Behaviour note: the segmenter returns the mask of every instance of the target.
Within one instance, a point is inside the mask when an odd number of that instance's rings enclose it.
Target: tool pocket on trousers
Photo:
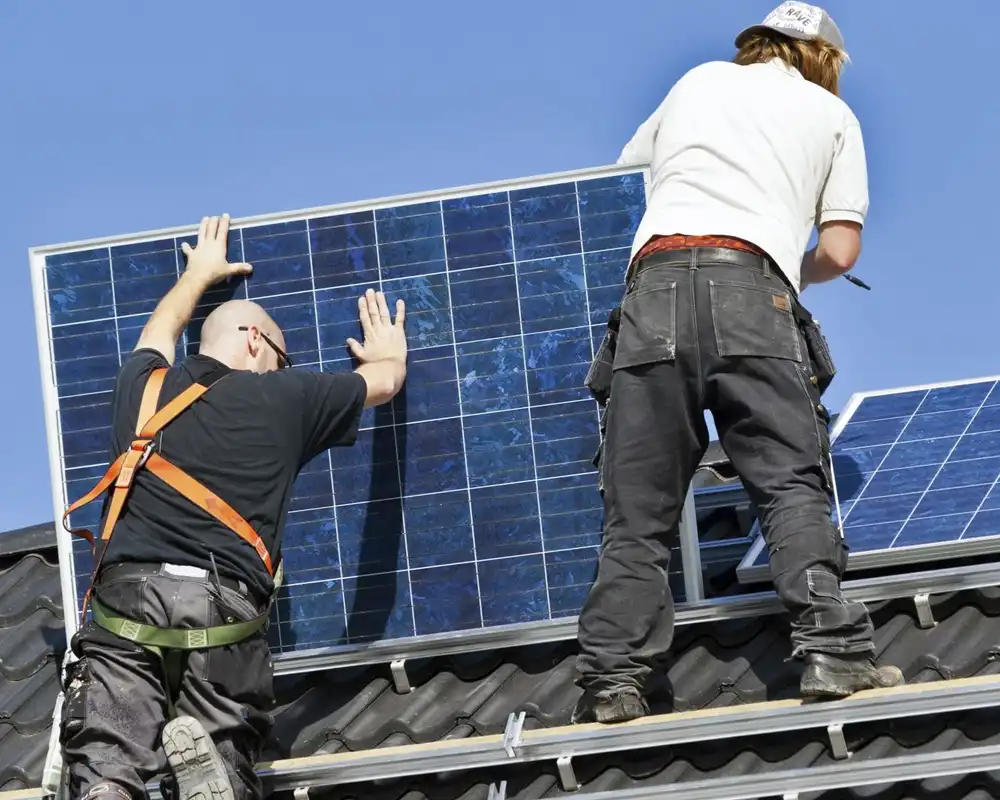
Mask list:
[[[801,336],[792,309],[792,300],[788,292],[760,286],[714,281],[710,282],[711,310],[718,352],[721,357],[760,357],[784,359],[802,363],[803,358]]]
[[[63,683],[64,698],[61,713],[59,737],[60,744],[64,746],[86,726],[88,690],[92,679],[89,661],[84,657],[74,662],[67,667]]]
[[[621,320],[613,366],[615,370],[674,360],[676,353],[677,329],[677,282],[670,276],[651,270],[639,274],[633,284],[634,289],[626,295],[621,305]]]
[[[584,384],[600,405],[606,405],[610,394],[613,367],[620,325],[621,307],[616,307],[611,313],[607,327],[604,335],[589,369]]]
[[[220,694],[236,702],[265,712],[273,707],[275,701],[273,683],[273,669],[270,651],[265,637],[261,634],[255,634],[248,639],[233,645],[211,648],[205,651],[205,679],[216,687]]]

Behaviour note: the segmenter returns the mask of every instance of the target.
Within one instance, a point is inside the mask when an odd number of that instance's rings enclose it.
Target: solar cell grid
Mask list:
[[[642,170],[548,182],[256,224],[233,224],[229,253],[254,264],[253,277],[210,292],[178,347],[179,354],[197,347],[199,324],[212,306],[233,295],[260,301],[282,327],[295,368],[334,371],[352,368],[344,340],[357,332],[356,297],[371,285],[407,303],[410,364],[406,390],[389,405],[365,411],[357,445],[325,454],[306,466],[295,485],[284,543],[286,583],[273,614],[272,645],[278,652],[552,619],[576,614],[593,579],[601,528],[601,511],[591,461],[597,445],[597,408],[581,385],[611,308],[619,299],[631,241],[646,201]],[[180,244],[195,237],[163,236],[149,241],[114,243],[44,256],[44,285],[56,396],[62,499],[76,499],[100,476],[107,463],[111,392],[122,354],[132,349],[149,314],[183,268]],[[72,543],[78,602],[91,566],[85,542]],[[73,526],[97,525],[98,503],[73,518]],[[679,556],[670,566],[679,599],[682,595]]]
[[[978,554],[1000,549],[1000,389],[994,378],[852,397],[832,433],[832,455],[843,530],[855,566],[875,566]],[[756,545],[744,563],[759,568],[767,564],[766,548]]]

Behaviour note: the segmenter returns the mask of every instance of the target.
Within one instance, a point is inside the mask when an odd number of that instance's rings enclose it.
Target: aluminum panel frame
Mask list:
[[[848,554],[847,571],[880,568],[988,555],[1000,554],[1000,535],[960,541],[922,544]],[[830,431],[831,448],[864,400],[869,398],[1000,381],[1000,375],[980,377],[852,393]],[[754,541],[744,558],[737,567],[737,578],[740,583],[748,584],[770,579],[767,565],[755,565],[756,561],[766,546],[761,531],[759,521],[755,520],[750,533]],[[844,536],[838,497],[836,507],[840,535]],[[836,484],[835,469],[831,459],[830,467]]]
[[[47,293],[46,257],[81,250],[134,244],[197,234],[197,224],[30,248],[28,253],[33,298],[51,484],[63,607],[65,611],[67,646],[79,627],[80,608],[76,590],[72,535],[59,523],[69,502],[62,470],[63,459],[59,401],[52,341],[52,325]],[[387,197],[231,219],[232,228],[323,217],[448,199],[497,191],[513,191],[565,182],[589,180],[642,173],[647,201],[649,196],[650,170],[649,165],[606,165],[601,166]],[[691,554],[686,550],[690,545],[684,542],[684,563],[698,563],[698,553]],[[297,657],[293,663],[303,663]]]

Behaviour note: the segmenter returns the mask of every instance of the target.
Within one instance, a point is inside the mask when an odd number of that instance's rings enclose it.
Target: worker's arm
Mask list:
[[[801,288],[816,283],[823,283],[842,276],[852,269],[860,256],[862,231],[868,211],[869,199],[865,151],[860,125],[851,114],[837,140],[829,175],[818,200],[816,211],[818,238],[816,247],[806,253],[801,266]]]
[[[806,253],[801,265],[801,287],[826,282],[842,276],[851,270],[857,261],[861,251],[861,225],[855,222],[843,221],[834,221],[821,225],[817,246]]]
[[[146,324],[134,350],[149,349],[159,352],[169,364],[173,364],[176,348],[176,344],[203,294],[211,286],[233,275],[244,275],[252,272],[252,266],[244,263],[228,263],[226,252],[230,222],[228,214],[221,217],[206,217],[202,219],[195,248],[184,242],[181,247],[187,259],[187,268],[173,288],[168,292],[156,307]]]
[[[662,105],[639,126],[633,136],[623,149],[617,161],[618,166],[643,166],[652,163],[656,136],[660,123]]]
[[[369,289],[359,300],[359,314],[364,340],[363,344],[352,338],[347,339],[347,343],[351,351],[361,364],[355,371],[364,379],[367,389],[365,407],[377,406],[389,401],[400,391],[406,376],[407,346],[404,327],[405,317],[405,304],[401,299],[396,302],[396,318],[393,322],[383,293]]]

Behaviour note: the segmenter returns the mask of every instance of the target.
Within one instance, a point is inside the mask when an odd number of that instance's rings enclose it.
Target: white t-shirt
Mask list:
[[[618,164],[651,166],[651,187],[647,207],[633,243],[632,256],[653,236],[676,234],[733,236],[749,241],[768,253],[798,291],[801,261],[814,226],[834,219],[864,223],[869,204],[865,153],[859,121],[844,101],[819,86],[805,80],[798,71],[776,60],[744,67],[728,62],[709,62],[692,69],[678,81],[658,108],[641,126],[621,154]]]

